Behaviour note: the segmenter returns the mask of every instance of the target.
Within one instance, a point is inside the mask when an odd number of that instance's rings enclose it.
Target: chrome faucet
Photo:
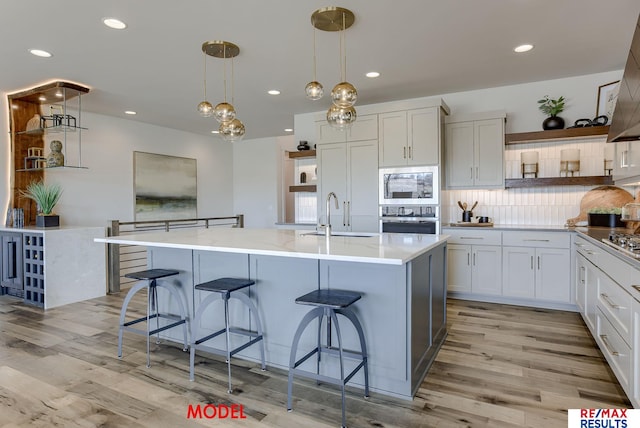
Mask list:
[[[331,232],[330,211],[330,203],[332,195],[335,200],[335,208],[339,210],[339,204],[338,199],[335,193],[333,192],[329,192],[327,196],[326,203],[326,223],[325,225],[321,225],[325,230],[325,234],[327,237],[331,236]]]

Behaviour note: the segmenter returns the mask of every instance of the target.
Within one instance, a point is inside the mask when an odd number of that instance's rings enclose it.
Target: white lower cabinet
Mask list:
[[[501,231],[487,231],[473,230],[457,231],[447,230],[445,233],[451,236],[449,240],[448,251],[448,290],[455,293],[472,293],[482,295],[500,295],[502,291],[501,266]]]

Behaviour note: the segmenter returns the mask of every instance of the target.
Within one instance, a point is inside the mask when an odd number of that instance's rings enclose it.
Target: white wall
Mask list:
[[[237,142],[233,144],[233,172],[234,214],[245,214],[245,228],[273,228],[278,221],[282,202],[281,175],[285,149],[290,151],[294,140],[292,136],[256,139]]]
[[[106,226],[108,220],[115,219],[131,222],[134,218],[133,168],[133,151],[139,151],[186,157],[197,159],[198,217],[233,215],[232,147],[214,136],[209,137],[146,124],[129,120],[83,112],[81,125],[89,130],[82,133],[82,164],[88,169],[54,169],[46,171],[46,182],[61,184],[64,190],[61,200],[54,211],[61,216],[62,225],[89,226]],[[3,181],[1,193],[2,206],[6,207],[8,199],[8,178]],[[45,136],[45,155],[48,154],[49,141],[54,138]],[[1,177],[9,176],[3,161]],[[5,141],[4,151],[9,157],[9,141]]]

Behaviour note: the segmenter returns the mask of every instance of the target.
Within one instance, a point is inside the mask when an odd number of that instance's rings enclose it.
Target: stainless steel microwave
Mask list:
[[[379,205],[438,205],[440,189],[439,174],[438,166],[424,166],[418,167],[409,167],[385,168],[379,169]]]

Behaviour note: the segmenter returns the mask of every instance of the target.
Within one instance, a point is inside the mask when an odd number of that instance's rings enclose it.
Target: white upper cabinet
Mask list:
[[[440,107],[435,107],[422,108],[379,114],[379,157],[380,167],[408,166],[419,165],[438,165],[440,161],[441,134],[440,129]]]
[[[316,121],[316,133],[318,140],[318,144],[344,142],[351,141],[378,140],[378,114],[358,116],[356,120],[349,128],[342,130],[334,128],[325,120]]]
[[[488,118],[480,120],[461,120],[453,119],[449,120],[445,128],[445,161],[446,187],[451,189],[466,188],[504,188],[504,114],[502,117]]]

